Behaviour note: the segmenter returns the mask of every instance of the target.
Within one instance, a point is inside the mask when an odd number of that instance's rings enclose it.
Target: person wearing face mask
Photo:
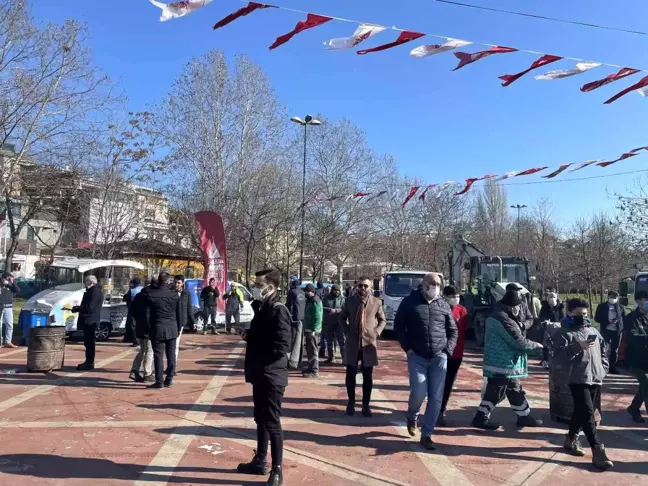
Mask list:
[[[547,300],[542,303],[539,315],[539,320],[542,326],[543,336],[544,336],[547,330],[547,322],[554,323],[560,323],[565,317],[565,308],[563,303],[558,301],[558,295],[554,292],[549,292],[547,295]],[[549,367],[549,348],[543,348],[541,366],[547,370]]]
[[[77,371],[88,371],[94,369],[94,363],[96,347],[96,343],[95,332],[101,318],[101,310],[103,306],[103,294],[101,289],[98,285],[98,280],[94,275],[90,275],[84,278],[84,284],[86,288],[82,298],[81,304],[72,308],[72,313],[78,313],[77,328],[83,329],[84,335],[85,357],[85,362],[77,366]]]
[[[412,437],[416,435],[417,427],[417,420],[422,403],[427,395],[428,401],[421,431],[420,443],[426,450],[434,450],[435,447],[431,437],[442,407],[448,362],[448,357],[452,355],[457,344],[458,332],[450,307],[440,293],[442,277],[439,273],[428,273],[424,277],[419,290],[415,290],[400,303],[396,314],[394,324],[395,335],[407,357],[410,391],[407,416],[407,424],[408,432]]]
[[[317,296],[315,288],[312,284],[307,284],[305,291],[306,301],[303,326],[305,335],[305,342],[308,364],[308,368],[303,372],[303,376],[307,378],[317,378],[319,374],[318,339],[322,331],[323,315],[323,307],[320,298]]]
[[[619,302],[618,293],[614,291],[608,291],[608,301],[598,304],[595,314],[595,321],[599,323],[602,335],[608,347],[610,367],[610,374],[620,374],[616,367],[618,360],[618,353],[621,341],[623,330],[623,320],[626,315],[625,309]]]
[[[519,378],[528,377],[528,352],[543,347],[542,344],[526,339],[524,332],[522,301],[516,290],[509,290],[495,307],[491,315],[486,322],[486,335],[483,359],[483,374],[487,381],[485,391],[472,423],[474,427],[486,430],[497,430],[500,425],[489,420],[495,407],[506,397],[517,416],[517,426],[542,427],[542,421],[533,417]]]
[[[520,313],[517,318],[518,322],[522,324],[523,329],[522,331],[524,336],[526,337],[526,332],[533,327],[534,323],[534,317],[529,307],[525,292],[523,287],[516,283],[508,283],[505,289],[507,292],[512,291],[517,293],[521,301],[520,308]]]
[[[592,461],[599,469],[606,470],[612,468],[613,464],[607,457],[605,449],[598,436],[596,425],[596,410],[600,410],[602,384],[609,368],[609,362],[605,351],[606,345],[600,333],[592,326],[592,322],[587,317],[588,303],[581,299],[570,299],[567,303],[568,316],[562,321],[562,326],[553,336],[553,380],[563,379],[569,387],[573,400],[573,410],[568,432],[563,446],[571,455],[583,457],[585,453],[579,440],[580,430],[584,432],[592,450]]]
[[[283,482],[282,462],[283,458],[283,434],[280,420],[283,395],[288,382],[288,355],[292,331],[290,310],[281,302],[277,293],[282,275],[276,270],[264,270],[256,273],[253,308],[254,314],[249,331],[243,334],[243,338],[247,343],[245,358],[245,381],[251,383],[253,389],[254,419],[257,425],[257,447],[252,462],[238,464],[237,471],[243,474],[264,475],[268,472],[267,461],[268,443],[270,443],[272,464],[271,473],[267,484],[273,486],[281,486]]]
[[[625,317],[624,322],[627,344],[626,359],[631,367],[633,373],[639,382],[639,388],[636,394],[627,410],[635,422],[642,423],[646,421],[641,414],[641,405],[643,402],[646,412],[648,412],[648,291],[642,290],[635,291],[634,297],[637,307]]]
[[[458,372],[462,362],[464,350],[464,344],[468,321],[468,313],[466,308],[459,303],[460,297],[459,293],[454,286],[448,286],[444,288],[444,297],[452,309],[452,315],[457,327],[458,332],[457,343],[452,355],[448,358],[448,362],[442,405],[438,420],[437,425],[442,426],[446,426],[445,415],[448,401]]]
[[[323,328],[327,334],[328,348],[327,346],[328,355],[327,364],[333,364],[335,356],[335,343],[337,342],[343,360],[345,355],[345,338],[342,326],[339,321],[340,314],[345,303],[345,299],[337,285],[333,285],[329,294],[324,297],[322,302],[323,306],[324,316]]]
[[[346,339],[343,360],[346,370],[346,376],[345,381],[348,399],[346,413],[350,416],[354,415],[355,409],[356,376],[359,368],[357,363],[361,363],[361,370],[363,377],[362,415],[366,417],[371,417],[370,402],[373,385],[373,368],[378,365],[377,346],[378,339],[385,327],[386,321],[382,305],[379,299],[375,298],[371,293],[372,283],[368,278],[364,277],[359,280],[356,286],[356,293],[346,300],[339,315],[339,321],[345,333]]]

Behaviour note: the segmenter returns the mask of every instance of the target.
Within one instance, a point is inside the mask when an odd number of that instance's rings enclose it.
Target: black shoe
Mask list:
[[[163,389],[164,387],[164,385],[163,384],[159,382],[155,382],[155,383],[147,387],[150,389]]]
[[[281,466],[274,466],[271,471],[270,476],[266,484],[269,486],[283,486],[283,475]]]
[[[305,378],[311,378],[309,379],[319,378],[319,373],[317,372],[303,372],[302,376]]]
[[[617,375],[621,375],[621,372],[615,367],[614,367],[609,370],[609,374]]]
[[[76,368],[77,371],[87,371],[94,370],[94,363],[89,363],[85,362],[83,363],[78,365]]]
[[[439,414],[436,425],[439,427],[447,427],[447,423],[444,412],[443,412]]]
[[[326,354],[326,350],[322,348],[320,348],[319,353],[319,358],[325,358]]]
[[[425,437],[421,437],[420,442],[421,446],[427,450],[428,450],[432,451],[437,449],[436,448],[430,436],[423,436]]]
[[[142,376],[138,374],[135,381],[138,383],[144,383],[148,382],[151,383],[155,381],[154,375],[153,374],[146,376]]]
[[[355,403],[350,401],[349,401],[346,408],[346,415],[351,416],[353,416],[355,412]]]
[[[526,416],[518,416],[517,421],[517,427],[543,427],[543,421],[535,418],[530,415]]]
[[[409,435],[413,437],[416,435],[417,431],[417,426],[415,421],[408,419],[407,422],[407,428]]]
[[[142,378],[141,377],[137,371],[131,371],[129,375],[129,379],[133,381],[139,381],[137,380]]]
[[[334,359],[332,358],[328,358],[325,362],[325,363],[330,365],[331,364],[333,363]]]
[[[363,405],[362,410],[362,414],[364,417],[371,418],[372,416],[372,412],[369,406],[370,405]]]
[[[645,420],[642,416],[641,411],[640,409],[636,409],[631,406],[628,406],[626,410],[631,416],[633,421],[637,423],[643,423],[646,421]]]
[[[251,462],[247,463],[240,463],[237,467],[237,472],[242,474],[257,475],[266,475],[268,470],[266,459],[266,457],[263,457],[257,454],[255,449],[254,456]]]
[[[173,381],[169,379],[166,379],[164,383],[164,387],[167,388],[171,387],[173,385]]]
[[[478,412],[473,419],[472,423],[473,427],[478,428],[484,430],[495,430],[499,429],[499,423],[491,422],[489,418],[482,414]]]

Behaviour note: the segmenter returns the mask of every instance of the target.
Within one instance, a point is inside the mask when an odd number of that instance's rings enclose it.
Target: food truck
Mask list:
[[[126,304],[122,299],[129,287],[129,282],[137,270],[145,270],[144,266],[137,262],[126,260],[106,260],[67,258],[46,266],[37,278],[36,284],[41,290],[24,304],[19,316],[19,325],[23,331],[23,338],[26,342],[30,328],[45,326],[65,326],[67,336],[73,336],[83,331],[77,329],[78,314],[71,312],[72,307],[80,304],[85,290],[83,282],[85,277],[92,275],[96,276],[104,294],[104,302],[101,314],[101,320],[96,331],[96,341],[106,341],[113,332],[124,333],[127,314]]]

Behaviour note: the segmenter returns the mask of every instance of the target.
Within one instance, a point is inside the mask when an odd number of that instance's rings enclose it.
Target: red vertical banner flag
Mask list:
[[[308,13],[306,19],[298,22],[293,30],[281,36],[280,35],[268,49],[272,50],[284,44],[297,34],[306,30],[316,27],[332,20],[332,18],[320,15]]]
[[[253,2],[249,2],[248,5],[239,9],[235,12],[227,16],[215,24],[213,27],[214,30],[221,28],[227,25],[240,17],[245,16],[259,9],[276,8],[275,6],[269,5]]]
[[[610,104],[614,102],[632,91],[648,86],[648,76],[646,76],[640,80],[640,81],[618,93],[614,96],[606,101],[604,104]]]
[[[408,195],[402,204],[402,208],[404,208],[411,199],[415,196],[418,191],[420,187],[421,186],[411,186],[410,190]]]
[[[222,218],[220,214],[212,211],[203,211],[194,213],[200,237],[200,242],[204,263],[204,280],[203,285],[207,286],[211,278],[216,279],[216,287],[223,296],[227,288],[227,255],[225,233]],[[218,310],[224,313],[224,301],[218,298]]]
[[[534,61],[531,66],[527,69],[519,73],[515,74],[509,74],[500,76],[499,79],[503,81],[502,86],[507,87],[508,86],[528,73],[533,70],[552,63],[562,59],[562,57],[547,54]]]
[[[626,67],[621,69],[616,73],[610,75],[603,79],[588,83],[582,86],[580,89],[583,92],[589,92],[616,81],[639,72],[639,69],[629,68]]]
[[[403,31],[394,42],[389,43],[378,46],[373,48],[365,49],[357,51],[357,55],[364,55],[368,53],[376,52],[386,50],[392,48],[396,46],[401,45],[425,36],[425,34],[411,31]]]
[[[498,54],[515,52],[518,50],[514,48],[505,47],[501,46],[495,46],[491,48],[491,49],[474,53],[457,52],[453,54],[457,57],[460,61],[456,68],[452,70],[455,71],[467,65],[478,61],[489,56],[494,54]]]

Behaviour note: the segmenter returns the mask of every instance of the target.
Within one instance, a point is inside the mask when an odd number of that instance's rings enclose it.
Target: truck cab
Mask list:
[[[401,301],[413,291],[418,289],[424,277],[430,271],[411,271],[406,270],[386,273],[383,278],[383,290],[382,294],[383,300],[383,306],[386,318],[386,330],[392,331],[394,328],[394,322],[395,316]]]

